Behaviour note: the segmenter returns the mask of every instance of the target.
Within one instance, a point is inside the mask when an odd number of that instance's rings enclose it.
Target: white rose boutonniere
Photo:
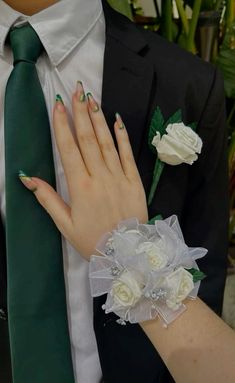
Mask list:
[[[152,144],[156,149],[158,153],[158,157],[161,161],[171,165],[178,165],[182,163],[186,163],[192,165],[198,158],[197,154],[201,154],[202,145],[202,141],[200,137],[189,127],[188,127],[182,123],[177,123],[169,124],[166,129],[167,134],[164,134],[161,138],[159,133],[157,132],[152,141]]]
[[[162,114],[159,108],[157,108],[152,119],[149,132],[149,145],[151,150],[158,155],[155,166],[154,171],[152,184],[148,200],[148,204],[150,205],[154,196],[165,163],[171,165],[178,165],[184,163],[192,165],[197,160],[202,148],[202,140],[194,130],[196,129],[196,123],[189,124],[191,126],[186,126],[182,121],[181,110],[178,111],[165,122]]]

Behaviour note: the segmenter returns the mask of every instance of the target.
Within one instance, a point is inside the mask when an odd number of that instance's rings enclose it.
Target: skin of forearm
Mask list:
[[[4,0],[8,5],[17,11],[29,16],[35,14],[48,7],[56,3],[59,0],[30,0],[32,1],[26,0]]]
[[[212,383],[218,382],[231,383],[235,381],[235,332],[230,328],[213,312],[199,299],[193,301],[187,300],[187,310],[171,324],[165,329],[159,319],[141,323],[140,324],[142,328],[157,350],[177,383],[197,383],[201,382]]]

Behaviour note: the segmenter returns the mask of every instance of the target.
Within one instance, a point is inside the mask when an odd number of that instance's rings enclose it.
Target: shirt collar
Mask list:
[[[5,3],[4,1],[0,0],[0,56],[4,56],[4,47],[6,38],[10,28],[15,24],[21,22],[29,22],[38,34],[53,66],[58,66],[91,30],[99,18],[102,12],[102,4],[100,0],[60,0],[55,4],[32,16],[26,16],[14,10]]]

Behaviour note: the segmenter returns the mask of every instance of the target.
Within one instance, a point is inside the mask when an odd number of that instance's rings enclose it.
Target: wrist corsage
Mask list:
[[[141,224],[134,218],[121,222],[113,232],[106,234],[97,245],[97,250],[102,256],[92,255],[89,270],[91,293],[94,298],[107,293],[107,299],[103,308],[107,314],[113,311],[119,318],[118,323],[123,324],[127,322],[136,323],[152,319],[159,316],[167,325],[177,318],[186,308],[183,302],[186,298],[196,298],[201,280],[206,276],[198,268],[196,260],[204,256],[208,251],[203,248],[191,248],[186,245],[183,236],[177,217],[174,215],[164,220],[156,220],[154,225],[146,224]]]

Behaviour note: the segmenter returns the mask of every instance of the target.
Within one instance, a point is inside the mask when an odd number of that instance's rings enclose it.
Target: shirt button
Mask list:
[[[1,308],[0,309],[0,320],[7,320],[7,315],[5,311]]]

